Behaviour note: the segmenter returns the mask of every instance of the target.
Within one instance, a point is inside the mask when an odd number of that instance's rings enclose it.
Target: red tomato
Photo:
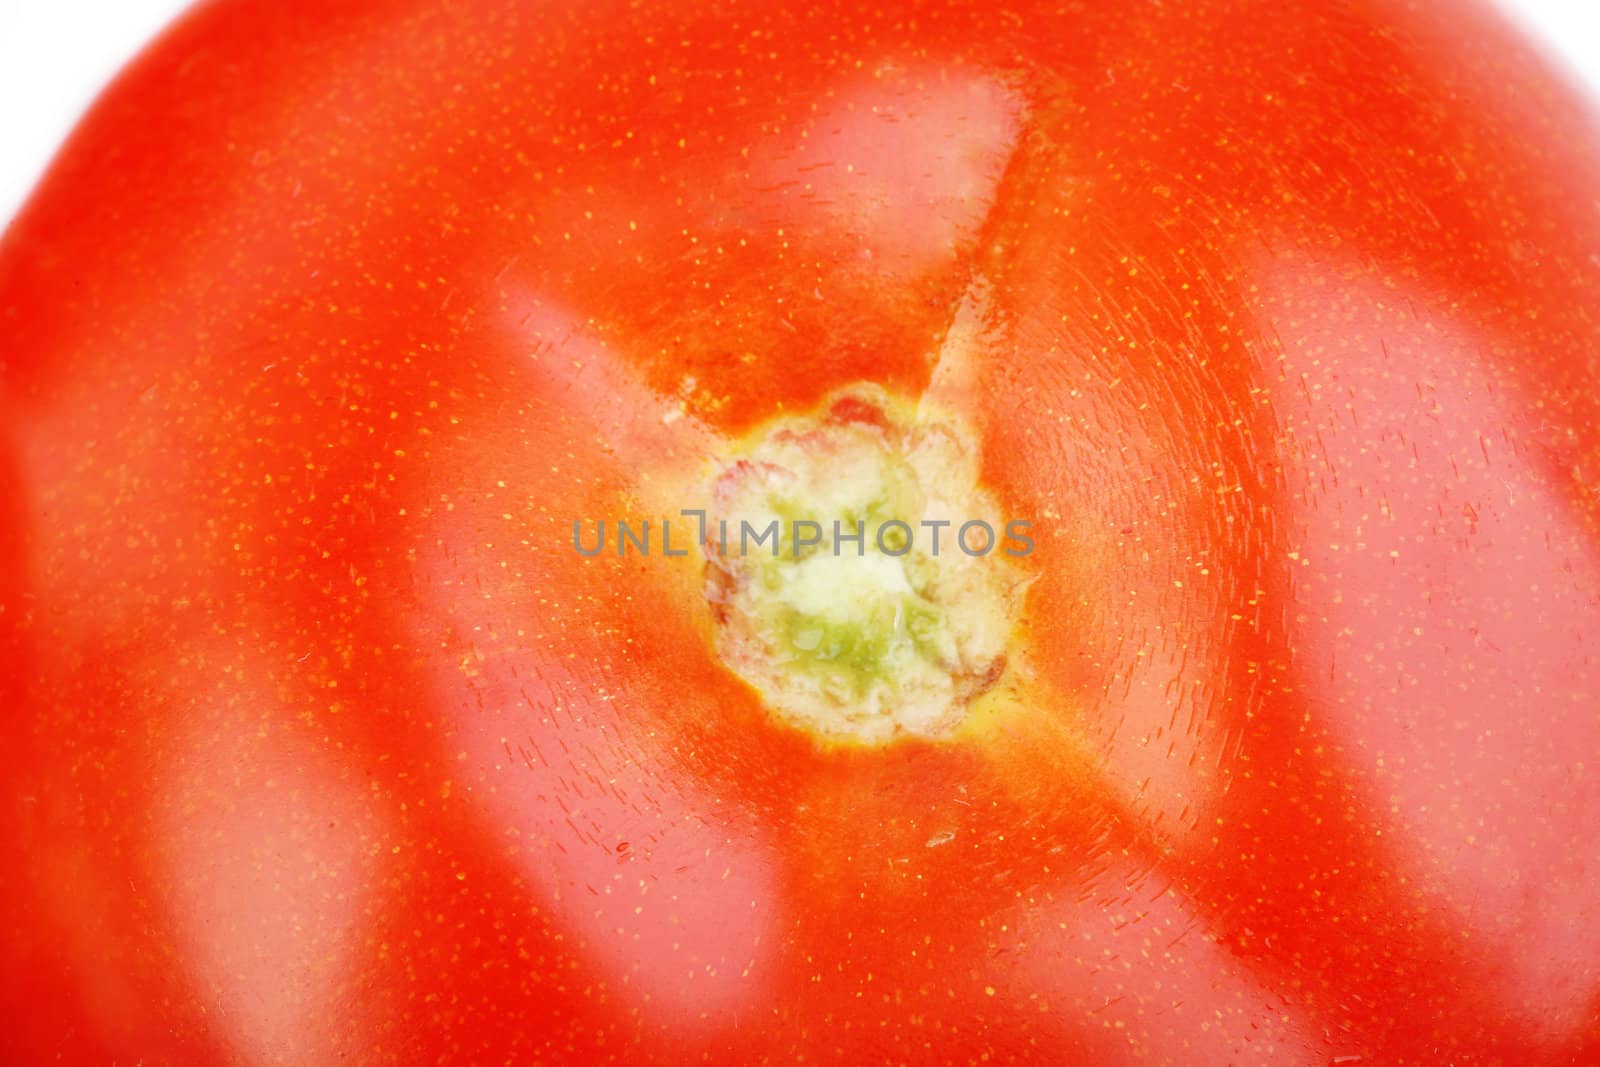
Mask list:
[[[161,40],[97,105],[0,247],[0,989],[8,1063],[171,1063],[1599,1063],[1600,1038],[1600,173],[1593,116],[1483,10],[1387,0],[1022,4],[602,3],[559,8],[500,0],[209,3]],[[801,513],[864,490],[1031,524],[1032,553],[956,556],[920,575],[876,550],[857,570],[719,569],[717,556],[574,551],[573,530],[738,505],[746,487],[795,486]]]

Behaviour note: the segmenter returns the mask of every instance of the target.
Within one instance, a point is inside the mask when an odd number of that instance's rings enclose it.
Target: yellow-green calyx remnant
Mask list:
[[[932,737],[954,730],[975,698],[993,686],[1004,672],[1008,636],[1025,587],[1015,545],[1001,547],[1006,528],[991,497],[979,487],[976,445],[953,420],[911,415],[874,386],[857,386],[830,399],[816,415],[782,421],[762,432],[716,479],[705,534],[707,593],[716,621],[718,650],[725,662],[759,691],[778,718],[829,740],[881,745],[904,735]]]

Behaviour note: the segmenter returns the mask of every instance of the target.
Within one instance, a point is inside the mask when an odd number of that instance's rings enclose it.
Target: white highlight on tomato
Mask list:
[[[213,702],[190,705],[173,722],[180,734],[165,746],[154,837],[166,870],[165,895],[182,945],[174,955],[188,961],[212,1019],[248,1062],[292,1065],[324,1062],[327,1052],[348,1040],[329,1005],[355,995],[349,984],[367,946],[357,934],[379,880],[385,822],[359,768],[323,752],[314,738],[238,666]]]

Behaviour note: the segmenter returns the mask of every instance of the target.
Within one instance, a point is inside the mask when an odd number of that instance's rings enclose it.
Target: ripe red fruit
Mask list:
[[[1600,179],[1591,117],[1497,21],[1473,6],[1344,0],[986,5],[611,4],[559,10],[499,0],[210,3],[165,37],[92,111],[0,249],[0,988],[14,1061],[231,1063],[776,1062],[1560,1063],[1600,1061],[1600,717]],[[1032,552],[1012,558],[872,550],[836,569],[805,556],[735,568],[696,554],[574,552],[573,523],[657,523],[699,506],[794,520],[1026,521]]]

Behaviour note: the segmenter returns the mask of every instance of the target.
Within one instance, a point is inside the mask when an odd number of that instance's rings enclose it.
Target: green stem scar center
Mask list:
[[[1005,669],[1008,639],[1024,586],[994,500],[978,484],[976,446],[953,419],[935,420],[901,411],[876,387],[858,386],[835,397],[816,415],[786,420],[766,430],[716,479],[707,529],[707,595],[716,623],[717,650],[726,664],[754,687],[777,718],[828,740],[877,745],[908,735],[932,737],[949,733],[962,722],[972,701],[996,684]]]

